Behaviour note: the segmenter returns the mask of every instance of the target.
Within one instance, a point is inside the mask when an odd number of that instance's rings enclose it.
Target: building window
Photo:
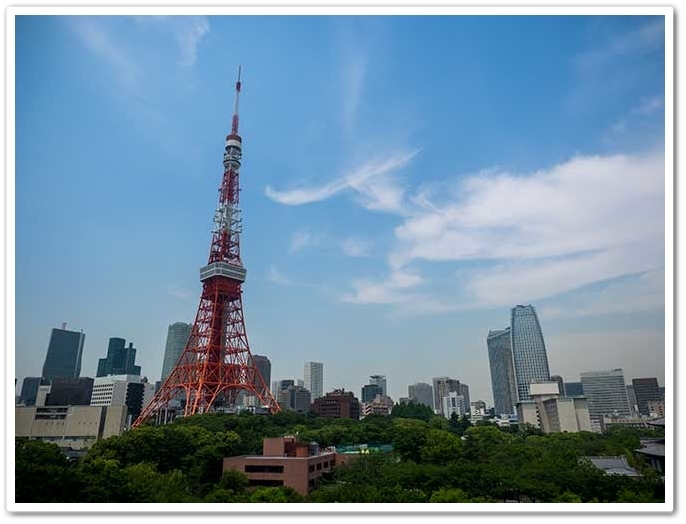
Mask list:
[[[315,466],[314,465],[310,465],[309,468],[309,472],[313,472],[315,470]]]
[[[317,471],[321,470],[322,468],[322,463],[320,462],[321,463],[317,463],[316,467]]]
[[[244,470],[247,473],[283,473],[285,467],[281,465],[245,465]]]

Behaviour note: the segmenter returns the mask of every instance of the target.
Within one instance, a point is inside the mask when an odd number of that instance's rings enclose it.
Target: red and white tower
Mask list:
[[[242,139],[238,132],[238,110],[241,85],[239,68],[231,132],[226,138],[223,160],[224,172],[219,190],[219,203],[214,216],[214,226],[208,264],[200,269],[200,277],[203,287],[198,311],[188,342],[175,367],[159,390],[134,423],[133,428],[155,417],[161,422],[166,419],[170,401],[179,399],[183,406],[183,416],[209,412],[220,406],[233,406],[239,391],[244,390],[255,397],[272,412],[278,412],[280,408],[253,362],[245,329],[242,301],[242,285],[247,275],[240,258],[240,244],[241,222],[239,204],[239,174],[242,152]]]

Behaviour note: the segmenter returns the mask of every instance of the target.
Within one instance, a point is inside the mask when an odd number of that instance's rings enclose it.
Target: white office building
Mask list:
[[[315,362],[305,362],[304,369],[304,385],[305,389],[309,390],[311,394],[311,399],[312,401],[323,396],[324,395],[323,386],[323,363]]]

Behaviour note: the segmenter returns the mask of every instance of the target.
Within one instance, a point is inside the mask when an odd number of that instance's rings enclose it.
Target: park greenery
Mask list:
[[[663,436],[657,429],[614,428],[603,434],[586,432],[543,434],[534,428],[500,428],[488,420],[472,425],[466,417],[446,419],[435,415],[423,405],[397,405],[390,416],[371,415],[361,420],[341,419],[332,420],[286,411],[271,415],[235,414],[204,414],[181,419],[164,426],[145,426],[96,442],[84,457],[70,461],[55,444],[16,438],[15,449],[15,502],[104,503],[369,502],[450,502],[454,503],[545,502],[569,503],[664,502],[664,481],[634,450],[640,447],[639,436]],[[222,471],[223,457],[261,453],[263,438],[290,434],[326,446],[367,443],[392,443],[393,453],[368,453],[338,467],[305,498],[289,487],[248,488],[248,478],[238,471]],[[622,455],[643,475],[635,478],[606,474],[580,458],[584,456],[613,456]]]

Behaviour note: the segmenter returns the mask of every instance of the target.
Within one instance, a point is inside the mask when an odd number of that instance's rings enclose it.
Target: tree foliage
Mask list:
[[[196,415],[165,426],[146,426],[95,443],[86,456],[75,462],[67,460],[56,445],[23,439],[15,441],[15,501],[20,502],[148,502],[261,503],[324,502],[404,502],[489,503],[506,501],[570,503],[589,502],[621,502],[640,503],[664,501],[664,481],[634,453],[642,436],[660,436],[659,432],[617,427],[604,434],[582,432],[545,434],[529,426],[513,432],[490,424],[472,425],[466,417],[438,418],[424,406],[411,404],[398,405],[390,416],[373,415],[359,421],[347,419],[327,420],[314,415],[283,412],[268,417],[248,413]],[[261,453],[262,439],[296,433],[304,440],[316,440],[322,447],[341,444],[392,443],[393,453],[368,453],[335,468],[334,474],[323,480],[306,498],[287,487],[252,487],[245,473],[223,469],[223,457]],[[589,455],[622,455],[644,475],[637,478],[608,475],[579,458]]]

